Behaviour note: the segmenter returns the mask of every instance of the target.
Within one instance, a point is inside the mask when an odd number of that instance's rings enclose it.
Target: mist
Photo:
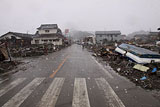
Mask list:
[[[148,31],[150,30],[156,31],[160,24],[160,11],[159,13],[160,7],[160,0],[0,0],[0,22],[1,20],[0,27],[0,35],[1,35],[9,31],[20,32],[26,33],[27,32],[31,33],[35,33],[37,28],[42,24],[48,24],[53,23],[58,24],[59,28],[61,28],[63,32],[65,29],[74,29],[84,31],[110,30],[120,30],[124,34],[128,34],[140,30],[144,30]]]

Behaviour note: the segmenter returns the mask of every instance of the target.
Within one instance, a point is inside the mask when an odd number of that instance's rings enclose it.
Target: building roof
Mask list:
[[[160,33],[158,32],[149,32],[150,35],[154,35],[156,36]]]
[[[13,32],[9,32],[1,36],[1,38],[8,34],[12,34],[18,37],[30,39],[32,39],[34,35],[32,34],[23,33]]]
[[[58,29],[58,25],[56,24],[42,24],[38,29],[37,27],[38,30],[49,29]]]
[[[95,34],[96,35],[100,34],[99,35],[111,34],[115,34],[120,35],[122,33],[119,31],[96,31]]]

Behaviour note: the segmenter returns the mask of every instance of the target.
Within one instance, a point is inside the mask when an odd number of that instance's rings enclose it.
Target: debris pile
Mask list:
[[[9,59],[8,50],[7,52],[6,44],[4,43],[2,44],[0,44],[0,61],[7,60]]]
[[[116,60],[110,60],[109,64],[115,71],[121,75],[126,77],[132,81],[137,85],[147,89],[160,89],[160,78],[158,72],[160,71],[155,70],[155,68],[160,70],[160,64],[156,63],[158,64],[153,64],[139,65],[130,61],[126,58],[122,57],[117,57]]]
[[[123,56],[115,52],[115,48],[112,44],[112,46],[87,46],[87,50],[88,49],[93,52],[93,56],[97,57],[101,57],[106,63],[107,64],[112,67],[114,71],[115,71],[119,74],[126,77],[136,84],[138,86],[140,86],[146,89],[155,89],[160,90],[160,63],[156,63],[142,64],[138,64],[130,60],[129,59],[129,58]]]
[[[0,73],[4,73],[13,69],[19,64],[22,62],[14,61],[3,61],[1,62],[0,63]]]
[[[15,48],[10,49],[11,53],[11,56],[14,57],[30,57],[35,56],[48,55],[46,54],[51,53],[62,49],[63,47],[64,49],[64,46],[60,46],[46,45],[39,45],[35,46],[35,45],[31,47],[27,47]]]

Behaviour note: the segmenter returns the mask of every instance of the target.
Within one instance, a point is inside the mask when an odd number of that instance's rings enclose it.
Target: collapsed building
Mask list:
[[[30,46],[31,45],[31,41],[34,35],[33,34],[23,33],[13,32],[9,32],[5,34],[0,37],[0,41],[3,42],[7,42],[10,48],[11,47],[17,47]]]

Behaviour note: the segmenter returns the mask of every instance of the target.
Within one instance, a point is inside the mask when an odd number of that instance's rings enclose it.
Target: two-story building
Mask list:
[[[123,35],[122,36],[120,31],[97,31],[95,32],[96,38],[96,43],[101,44],[102,44],[107,41],[117,41],[122,40],[126,37]]]
[[[31,42],[31,44],[51,44],[56,45],[60,46],[58,45],[63,45],[64,36],[62,34],[61,30],[59,29],[57,24],[42,24],[38,29],[37,27],[37,31],[35,35],[35,36]]]

